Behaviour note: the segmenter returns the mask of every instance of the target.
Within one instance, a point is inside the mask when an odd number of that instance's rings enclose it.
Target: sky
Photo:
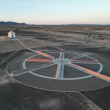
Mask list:
[[[110,24],[110,0],[0,0],[0,21],[8,21],[19,22],[23,22],[29,24]]]

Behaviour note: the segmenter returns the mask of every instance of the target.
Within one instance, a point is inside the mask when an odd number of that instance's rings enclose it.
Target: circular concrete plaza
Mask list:
[[[72,51],[41,51],[43,52],[37,51],[37,53],[33,53],[28,52],[12,60],[7,66],[7,70],[10,76],[16,80],[24,84],[32,87],[41,89],[45,90],[56,91],[70,92],[73,91],[86,91],[98,89],[105,87],[110,85],[110,60],[107,59],[103,57],[93,53],[89,53]]]

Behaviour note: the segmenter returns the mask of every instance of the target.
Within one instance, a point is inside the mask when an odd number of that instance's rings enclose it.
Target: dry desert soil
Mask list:
[[[23,42],[26,46],[35,50],[73,50],[83,52],[90,52],[95,53],[108,59],[110,59],[110,26],[108,25],[91,26],[83,25],[79,26],[79,25],[74,26],[74,25],[41,25],[38,26],[34,25],[26,25],[24,26],[0,26],[0,110],[103,110],[110,110],[110,86],[103,88],[95,90],[88,91],[70,92],[61,92],[49,91],[33,88],[22,84],[16,81],[9,76],[6,70],[7,65],[10,61],[19,56],[25,54],[23,53],[28,52],[30,51],[26,49],[15,39],[19,39]],[[13,30],[16,34],[16,38],[14,39],[11,39],[7,37],[7,33],[11,30]]]

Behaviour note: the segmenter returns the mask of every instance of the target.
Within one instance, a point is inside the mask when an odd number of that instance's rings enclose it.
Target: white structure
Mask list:
[[[15,32],[11,31],[9,32],[8,33],[8,37],[11,38],[15,38],[16,36],[15,37]]]

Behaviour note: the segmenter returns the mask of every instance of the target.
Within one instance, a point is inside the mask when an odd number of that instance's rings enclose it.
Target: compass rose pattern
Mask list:
[[[92,55],[92,53],[78,54],[75,55],[71,57],[67,58],[65,58],[65,52],[60,52],[59,58],[55,58],[57,57],[51,55],[48,53],[49,54],[40,51],[36,51],[38,54],[43,56],[47,58],[33,58],[31,57],[26,59],[26,61],[31,62],[45,62],[45,64],[37,65],[34,66],[29,68],[16,71],[14,71],[10,74],[13,78],[13,76],[18,76],[24,74],[28,72],[31,73],[31,72],[39,69],[43,69],[47,67],[50,67],[50,70],[52,65],[57,65],[56,73],[54,78],[57,79],[61,80],[65,79],[64,76],[64,71],[65,65],[69,65],[67,66],[74,68],[78,70],[86,73],[93,76],[100,78],[109,82],[110,82],[110,77],[106,76],[92,70],[85,68],[81,66],[77,65],[77,63],[80,64],[78,63],[83,64],[99,64],[99,61],[95,60],[94,61],[92,60],[88,61],[90,60],[79,60],[79,58],[88,57],[90,55]]]

